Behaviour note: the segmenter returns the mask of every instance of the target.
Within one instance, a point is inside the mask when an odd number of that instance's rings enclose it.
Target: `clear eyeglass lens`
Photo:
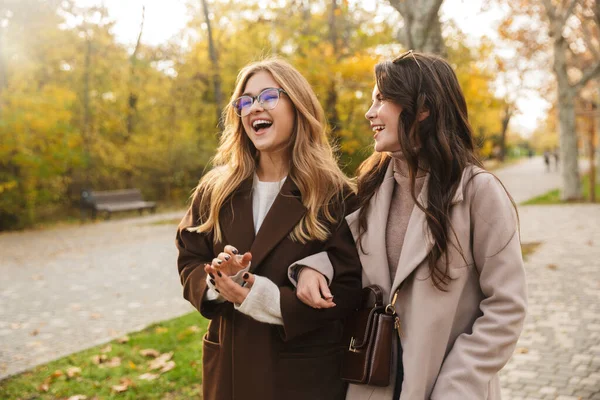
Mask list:
[[[280,95],[279,90],[275,89],[266,89],[258,95],[257,99],[263,108],[268,109],[274,109],[278,102]],[[254,98],[250,96],[245,95],[238,98],[234,103],[234,107],[237,115],[242,117],[248,115],[252,106],[254,102]]]

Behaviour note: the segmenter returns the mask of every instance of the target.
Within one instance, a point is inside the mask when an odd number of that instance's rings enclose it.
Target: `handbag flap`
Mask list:
[[[353,339],[353,347],[356,349],[361,349],[367,345],[369,335],[373,329],[376,329],[376,320],[377,315],[385,311],[383,304],[383,292],[379,286],[374,285],[363,288],[362,295],[361,308],[352,313],[348,318],[345,324],[345,329],[347,333],[344,335],[347,340]]]

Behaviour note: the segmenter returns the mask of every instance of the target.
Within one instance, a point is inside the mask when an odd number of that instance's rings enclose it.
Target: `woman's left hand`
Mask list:
[[[242,304],[246,298],[254,282],[254,276],[249,273],[244,273],[243,278],[246,283],[245,287],[240,286],[239,284],[233,281],[230,277],[223,273],[222,273],[212,266],[208,264],[205,264],[205,271],[210,274],[214,281],[215,286],[221,295],[228,301],[238,305]]]

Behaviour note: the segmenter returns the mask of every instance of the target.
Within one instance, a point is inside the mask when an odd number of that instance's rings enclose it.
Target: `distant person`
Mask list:
[[[555,170],[558,171],[559,167],[559,154],[558,149],[555,149],[553,153],[553,155],[555,166]]]
[[[546,172],[549,172],[550,170],[550,152],[547,150],[545,150],[543,154],[543,157],[546,168]]]
[[[531,159],[533,157],[534,153],[532,149],[529,149],[528,152],[528,157]]]

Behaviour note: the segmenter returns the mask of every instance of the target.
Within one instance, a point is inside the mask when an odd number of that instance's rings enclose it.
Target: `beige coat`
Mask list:
[[[368,229],[363,238],[364,251],[358,251],[363,267],[363,286],[376,284],[382,287],[389,302],[395,290],[400,288],[395,306],[401,320],[404,375],[401,400],[441,399],[446,400],[498,400],[500,396],[498,373],[511,356],[523,326],[526,312],[526,283],[515,211],[504,189],[494,176],[486,172],[476,175],[469,183],[469,179],[478,169],[474,167],[466,170],[453,200],[451,222],[460,246],[449,245],[450,273],[453,279],[446,293],[434,288],[430,278],[426,257],[432,246],[424,212],[415,206],[411,215],[395,278],[391,282],[386,253],[385,229],[395,182],[391,162],[384,180],[371,200],[368,216]],[[363,385],[350,385],[346,399],[355,400],[392,400],[394,387],[393,383],[386,387],[375,387]],[[358,210],[345,217],[356,241],[358,235]],[[429,177],[427,176],[418,200],[421,204],[426,205]],[[315,268],[329,275],[328,265]],[[297,263],[311,266],[311,257]],[[462,248],[466,262],[456,248]],[[451,233],[452,243],[457,244]]]

